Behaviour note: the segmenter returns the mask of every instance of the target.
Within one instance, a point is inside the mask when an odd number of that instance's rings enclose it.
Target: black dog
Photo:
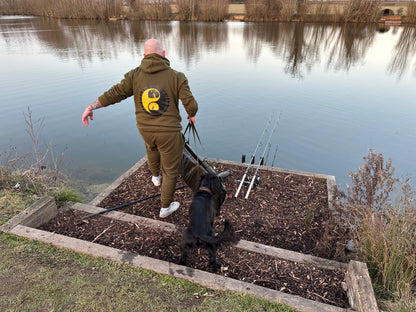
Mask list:
[[[206,248],[210,253],[209,265],[217,269],[221,267],[221,263],[216,257],[217,248],[223,243],[227,242],[236,243],[238,242],[233,228],[229,221],[225,220],[224,228],[223,232],[216,236],[214,232],[213,225],[215,212],[219,215],[219,208],[225,198],[225,190],[222,185],[220,178],[214,174],[206,174],[201,177],[197,186],[195,195],[189,209],[190,217],[190,222],[184,234],[180,244],[181,252],[180,264],[186,264],[188,254],[193,248],[200,247]]]

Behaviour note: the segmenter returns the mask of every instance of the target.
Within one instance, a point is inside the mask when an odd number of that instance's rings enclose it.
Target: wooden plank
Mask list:
[[[246,250],[264,254],[290,261],[298,263],[314,265],[315,266],[327,269],[334,270],[340,269],[345,270],[347,269],[347,264],[314,256],[288,250],[270,246],[252,242],[243,240],[240,240],[236,247]]]
[[[43,224],[47,222],[56,216],[58,212],[57,207],[55,201],[53,197],[46,196],[41,198],[34,203],[26,209],[11,219],[6,223],[0,227],[0,231],[8,232],[14,227],[19,224],[25,225],[33,227],[38,227]]]
[[[140,224],[144,226],[163,229],[161,230],[172,232],[177,231],[177,226],[173,224],[166,222],[144,217],[139,216],[125,213],[116,211],[112,211],[99,215],[101,216],[118,220],[126,222]],[[90,205],[77,203],[70,208],[74,209],[92,214],[100,212],[105,210],[105,209]]]
[[[347,291],[349,302],[351,307],[359,311],[368,312],[379,312],[373,289],[367,267],[366,263],[355,261],[350,261],[347,271],[346,276]]]
[[[259,253],[275,257],[294,262],[313,265],[323,268],[333,270],[341,269],[346,270],[347,268],[347,264],[314,256],[270,246],[265,245],[244,240],[240,240],[240,242],[234,246],[236,247],[245,250]],[[144,217],[129,214],[121,212],[112,211],[101,215],[102,216],[131,223],[134,223],[149,227],[158,228],[169,232],[182,231],[179,227],[173,224],[166,222]],[[97,213],[106,209],[84,204],[76,203],[70,208],[90,213]]]
[[[67,248],[79,252],[120,262],[156,272],[161,274],[165,274],[191,281],[213,289],[217,289],[235,292],[239,292],[276,302],[284,303],[300,311],[309,312],[345,312],[353,310],[338,307],[322,303],[270,289],[219,275],[199,270],[152,258],[89,242],[65,236],[20,225],[18,225],[11,230],[13,234],[26,237],[54,245],[63,248]]]

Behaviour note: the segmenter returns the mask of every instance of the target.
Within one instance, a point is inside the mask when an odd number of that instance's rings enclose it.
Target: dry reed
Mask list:
[[[228,0],[200,0],[200,14],[198,20],[202,21],[211,22],[217,22],[222,21],[227,18],[228,12],[228,7],[229,3]]]
[[[197,18],[199,14],[199,8],[198,1],[196,0],[177,0],[177,7],[178,11],[177,18],[182,21],[190,21],[197,20]]]
[[[374,22],[378,21],[380,17],[381,7],[381,0],[351,0],[346,3],[342,19],[345,22]]]
[[[349,174],[354,185],[348,187],[347,195],[337,190],[334,206],[337,210],[340,224],[346,224],[351,232],[358,254],[359,260],[367,263],[375,288],[376,293],[379,299],[386,299],[391,303],[399,300],[403,305],[403,299],[412,294],[413,299],[404,304],[413,304],[416,281],[416,215],[415,194],[407,180],[403,181],[393,177],[394,171],[390,158],[386,163],[381,153],[370,150],[368,156],[364,157],[365,163],[357,172]]]
[[[408,5],[408,9],[406,18],[406,22],[409,23],[416,23],[416,2],[412,0],[413,1],[410,1]]]
[[[281,20],[281,15],[283,8],[283,2],[280,0],[245,0],[245,7],[246,13],[245,20],[250,21],[276,21]]]

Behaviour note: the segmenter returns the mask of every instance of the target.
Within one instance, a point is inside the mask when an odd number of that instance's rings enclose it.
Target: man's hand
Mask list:
[[[193,117],[188,116],[187,118],[189,121],[189,123],[195,124],[196,122],[196,117],[195,116]]]
[[[93,103],[86,107],[82,116],[82,123],[86,126],[90,125],[89,124],[89,120],[88,118],[89,116],[92,121],[93,119],[93,110],[98,108],[103,107],[98,99],[97,100],[93,102]]]
[[[84,112],[82,116],[82,121],[85,126],[88,126],[89,124],[89,120],[88,118],[89,116],[92,121],[93,119],[93,113],[89,106],[84,110]]]

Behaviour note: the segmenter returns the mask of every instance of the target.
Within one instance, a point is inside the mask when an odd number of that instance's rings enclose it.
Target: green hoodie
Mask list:
[[[134,97],[136,120],[138,129],[142,131],[163,132],[178,131],[182,131],[181,118],[178,105],[180,99],[189,117],[194,117],[198,109],[198,105],[190,90],[187,79],[183,73],[173,70],[168,59],[158,54],[154,53],[146,55],[143,59],[140,66],[126,73],[123,80],[119,83],[113,86],[98,98],[101,103],[104,107],[117,103],[133,95]]]

